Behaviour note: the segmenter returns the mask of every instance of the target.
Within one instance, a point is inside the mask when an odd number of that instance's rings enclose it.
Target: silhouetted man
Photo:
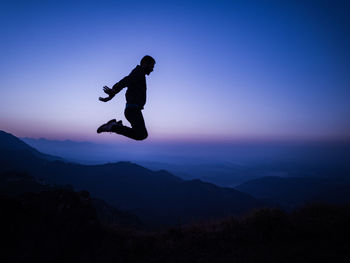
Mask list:
[[[150,56],[144,56],[141,60],[139,65],[136,66],[129,75],[125,77],[113,86],[112,89],[106,86],[103,87],[104,92],[110,96],[104,98],[100,97],[99,100],[105,102],[110,100],[119,92],[124,88],[127,87],[126,95],[126,107],[124,112],[126,119],[131,123],[131,128],[123,125],[121,120],[117,122],[115,118],[104,124],[97,129],[97,133],[106,132],[114,132],[136,140],[142,140],[146,139],[148,135],[143,116],[141,111],[146,103],[146,80],[145,75],[149,75],[153,70],[156,61]]]

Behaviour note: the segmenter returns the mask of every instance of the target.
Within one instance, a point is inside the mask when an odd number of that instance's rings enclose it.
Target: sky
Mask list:
[[[15,1],[0,0],[0,129],[20,137],[24,137],[101,142],[127,142],[131,140],[115,134],[96,134],[96,128],[113,117],[127,123],[123,113],[125,105],[125,89],[107,104],[97,100],[103,94],[102,86],[112,86],[131,71],[147,53],[157,59],[154,71],[147,78],[147,102],[143,112],[149,135],[148,142],[159,141],[197,141],[282,140],[350,140],[350,32],[350,1],[163,1]]]

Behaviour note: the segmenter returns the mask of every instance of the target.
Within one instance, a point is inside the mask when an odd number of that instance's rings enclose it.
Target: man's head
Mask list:
[[[145,74],[149,75],[153,70],[154,66],[156,62],[155,62],[154,58],[150,57],[152,56],[147,55],[143,57],[140,62],[140,65],[143,69],[145,73]]]

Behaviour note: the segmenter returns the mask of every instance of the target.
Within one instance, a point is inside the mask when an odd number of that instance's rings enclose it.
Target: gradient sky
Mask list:
[[[350,139],[350,1],[118,1],[8,1],[0,0],[0,129],[22,137],[45,137],[51,139],[65,139],[99,141],[129,141],[121,136],[107,134],[97,135],[96,130],[98,126],[112,118],[122,119],[126,123],[123,113],[125,103],[124,90],[108,103],[98,102],[104,84],[111,86],[129,73],[145,54],[153,55],[157,62],[154,72],[147,77],[148,89],[148,100],[143,112],[150,135],[148,140],[214,140],[296,139],[307,140]]]

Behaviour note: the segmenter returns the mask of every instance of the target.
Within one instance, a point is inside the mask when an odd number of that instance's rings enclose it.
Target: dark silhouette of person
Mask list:
[[[151,56],[146,55],[141,59],[140,64],[135,67],[128,76],[125,77],[114,85],[112,89],[107,86],[103,86],[103,91],[109,96],[105,98],[101,97],[98,100],[105,102],[110,100],[125,87],[127,87],[126,96],[126,105],[124,113],[125,117],[131,123],[131,128],[123,125],[121,120],[117,122],[115,118],[102,125],[97,129],[97,133],[106,132],[112,132],[123,135],[135,140],[143,140],[147,138],[148,134],[141,110],[143,110],[146,100],[146,79],[145,75],[149,75],[152,71],[156,62]]]

